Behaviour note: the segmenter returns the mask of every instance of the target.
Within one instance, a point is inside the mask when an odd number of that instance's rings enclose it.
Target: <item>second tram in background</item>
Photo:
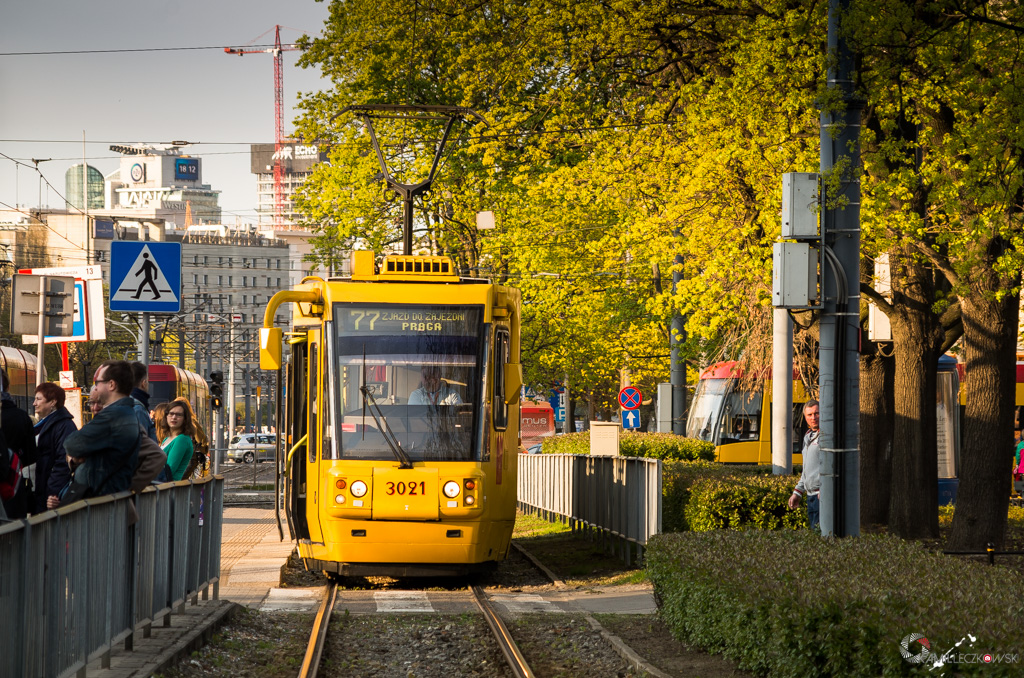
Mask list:
[[[207,432],[212,431],[211,425],[209,391],[209,387],[205,379],[198,374],[169,364],[150,364],[149,370],[150,409],[161,403],[170,401],[183,396],[191,405],[200,426]]]
[[[306,278],[296,290],[279,292],[269,302],[261,335],[261,368],[272,369],[281,365],[282,330],[272,324],[281,303],[293,302],[284,418],[287,453],[286,511],[300,555],[308,568],[340,575],[420,576],[465,574],[491,565],[507,557],[515,519],[521,368],[519,363],[520,299],[518,290],[477,279],[460,278],[447,256],[386,256],[377,270],[373,252],[355,252],[351,278]]]
[[[686,432],[687,437],[697,438],[715,443],[715,460],[726,463],[772,464],[771,400],[772,396],[772,379],[757,379],[755,389],[744,388],[737,362],[727,361],[712,365],[702,371],[690,407]],[[954,503],[956,494],[960,443],[959,406],[960,376],[956,359],[943,355],[938,362],[937,397],[937,436],[940,503]],[[802,440],[806,427],[802,414],[803,404],[809,399],[796,372],[793,374],[793,464],[802,464]],[[1024,405],[1024,370],[1018,367],[1017,405]]]
[[[34,412],[33,402],[36,385],[36,356],[18,348],[6,346],[0,346],[0,366],[6,371],[10,383],[8,390],[18,407],[30,413]]]

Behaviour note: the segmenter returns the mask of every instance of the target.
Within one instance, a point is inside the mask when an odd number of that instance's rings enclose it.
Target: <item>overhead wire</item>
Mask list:
[[[214,46],[155,47],[133,48],[90,49],[74,50],[51,50],[20,52],[0,52],[0,56],[33,56],[56,55],[74,55],[120,53],[160,52],[179,51],[220,50],[225,49],[225,45],[218,45]],[[258,49],[275,49],[275,44],[257,45],[248,45],[244,47]]]

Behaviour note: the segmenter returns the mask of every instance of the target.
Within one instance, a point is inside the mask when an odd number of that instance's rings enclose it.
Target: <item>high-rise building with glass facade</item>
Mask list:
[[[80,209],[85,209],[85,202],[83,198],[83,164],[77,164],[68,169],[65,176],[65,195],[68,202],[71,206]],[[104,209],[104,177],[99,170],[91,166],[87,166],[88,209]]]

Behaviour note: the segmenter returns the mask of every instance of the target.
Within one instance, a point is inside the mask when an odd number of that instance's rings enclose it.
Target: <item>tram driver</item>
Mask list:
[[[463,403],[462,398],[457,391],[441,378],[441,367],[434,365],[425,365],[421,367],[422,385],[411,393],[408,401],[408,405],[458,405]]]

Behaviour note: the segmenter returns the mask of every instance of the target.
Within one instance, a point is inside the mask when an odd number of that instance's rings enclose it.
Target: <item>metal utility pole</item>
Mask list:
[[[141,314],[142,322],[140,334],[139,353],[139,361],[148,366],[150,363],[150,319],[148,311]]]
[[[575,432],[574,417],[572,413],[573,407],[570,390],[569,374],[564,372],[564,392],[565,404],[564,415],[562,425],[563,434]]]
[[[89,222],[88,177],[88,168],[86,156],[86,137],[85,130],[83,130],[83,145],[82,184],[83,207],[85,234],[85,242],[86,246],[85,253],[86,265],[92,264],[92,236]]]
[[[251,388],[250,369],[248,366],[243,369],[244,391],[244,414],[243,427],[248,428],[253,420],[251,418]]]
[[[47,309],[46,301],[47,299],[46,276],[39,276],[39,298],[37,332],[36,383],[37,387],[43,383],[45,348],[46,311]]]
[[[234,432],[235,420],[235,346],[234,323],[229,321],[229,365],[228,388],[228,417],[227,434],[229,441]]]
[[[672,434],[685,436],[686,416],[686,366],[682,356],[681,346],[686,341],[686,336],[684,320],[681,314],[675,313],[672,319],[670,334],[671,371],[670,376],[672,399]],[[674,261],[672,281],[674,294],[683,280],[683,255],[677,254]],[[674,229],[674,235],[677,239],[681,237],[681,229]]]
[[[859,536],[859,373],[858,340],[859,334],[860,186],[859,179],[860,165],[859,134],[862,103],[854,93],[854,61],[839,24],[840,17],[846,15],[850,0],[830,0],[828,14],[829,69],[827,87],[841,93],[842,109],[822,111],[820,124],[821,168],[824,185],[829,185],[827,178],[839,172],[838,196],[823,191],[822,228],[823,245],[822,270],[824,308],[821,316],[819,362],[821,428],[820,443],[822,454],[820,519],[823,536]]]
[[[793,398],[792,377],[793,351],[793,322],[786,308],[773,308],[773,360],[772,427],[771,435],[773,475],[792,475],[793,431],[792,406]]]

